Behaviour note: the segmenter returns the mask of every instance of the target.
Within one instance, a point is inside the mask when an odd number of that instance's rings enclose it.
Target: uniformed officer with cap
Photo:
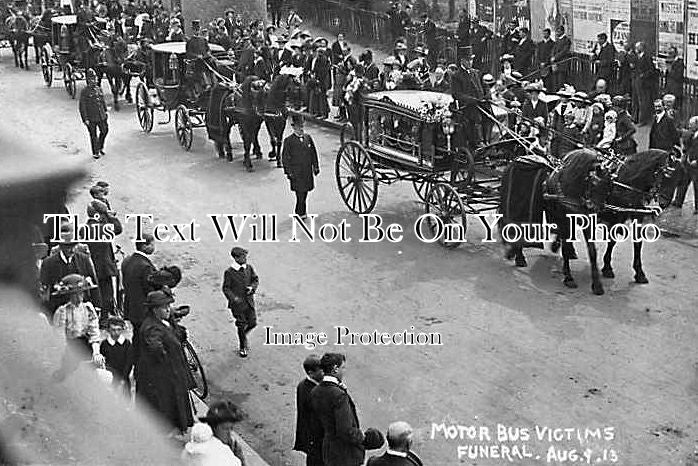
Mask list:
[[[228,301],[228,306],[235,320],[239,342],[239,356],[245,358],[248,354],[249,348],[248,335],[251,330],[257,326],[254,296],[259,283],[259,279],[253,267],[247,263],[248,250],[241,247],[233,247],[231,251],[233,262],[224,274],[222,290]]]

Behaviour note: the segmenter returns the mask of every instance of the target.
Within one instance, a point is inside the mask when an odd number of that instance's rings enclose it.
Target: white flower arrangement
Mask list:
[[[448,105],[441,99],[429,102],[422,101],[422,105],[419,110],[419,115],[424,122],[431,123],[441,123],[444,119],[451,118],[452,114]]]

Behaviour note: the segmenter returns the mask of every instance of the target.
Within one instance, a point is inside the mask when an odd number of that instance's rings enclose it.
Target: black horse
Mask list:
[[[97,64],[95,69],[98,81],[101,85],[102,78],[106,75],[112,93],[114,104],[114,110],[119,111],[119,97],[125,90],[125,96],[126,102],[131,103],[132,99],[130,85],[131,75],[124,66],[128,53],[127,43],[121,37],[115,36],[110,38],[106,41],[107,45],[102,50],[99,64]]]
[[[251,149],[258,160],[262,158],[261,148],[259,143],[258,136],[263,120],[262,116],[264,107],[264,88],[265,82],[256,76],[250,74],[243,82],[240,89],[241,95],[236,111],[243,141],[244,153],[244,164],[248,171],[253,171],[250,155]]]
[[[647,214],[646,203],[656,198],[663,209],[669,204],[670,185],[674,182],[671,175],[674,162],[667,152],[659,150],[650,150],[630,156],[614,168],[602,168],[604,160],[599,157],[599,153],[590,149],[578,149],[567,154],[560,165],[551,172],[545,182],[534,185],[534,192],[528,195],[519,191],[514,198],[522,208],[512,209],[511,187],[531,182],[515,174],[503,183],[501,203],[505,223],[524,223],[530,216],[528,210],[532,206],[541,205],[549,222],[557,225],[556,233],[562,240],[563,272],[565,286],[576,289],[577,285],[571,273],[569,261],[577,257],[570,239],[575,233],[571,231],[569,216],[576,214],[586,215],[597,214],[599,220],[611,226]],[[592,225],[590,221],[582,230],[590,260],[593,292],[598,295],[605,293],[598,269],[596,245],[592,240]],[[636,283],[648,283],[640,260],[641,242],[636,242],[635,247],[634,265]],[[517,266],[526,266],[523,248],[526,244],[519,242],[512,244],[508,257],[515,258]],[[612,250],[615,245],[609,241],[604,258],[604,276],[611,277],[613,273],[610,263]],[[536,215],[542,218],[542,211]]]
[[[624,163],[618,169],[606,203],[619,209],[604,209],[600,215],[601,221],[610,226],[621,224],[634,220],[641,222],[645,215],[632,211],[636,208],[639,213],[649,201],[656,199],[661,209],[668,207],[672,199],[674,188],[678,181],[678,167],[680,163],[680,159],[665,151],[654,149],[628,156]],[[636,283],[647,284],[648,280],[643,270],[641,257],[642,241],[633,242],[634,254],[633,259],[634,279]],[[607,278],[615,277],[611,263],[613,250],[616,243],[609,240],[603,259],[602,275]]]
[[[28,22],[24,16],[15,14],[14,13],[5,20],[5,21],[9,34],[9,39],[14,57],[15,66],[24,69],[29,69],[28,52],[30,35]]]
[[[35,63],[40,64],[41,53],[44,45],[51,42],[51,19],[55,13],[52,9],[46,9],[40,17],[36,17],[31,23],[31,35],[33,38],[33,45],[35,57]]]
[[[284,74],[280,74],[274,78],[265,93],[264,100],[264,120],[269,136],[271,145],[271,149],[268,155],[269,160],[276,160],[279,167],[281,163],[280,158],[282,143],[288,115],[288,109],[287,102],[290,88],[295,84],[295,79],[292,75]]]

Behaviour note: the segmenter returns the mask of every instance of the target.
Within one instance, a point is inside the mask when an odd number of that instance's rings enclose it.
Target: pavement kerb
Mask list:
[[[246,466],[270,466],[245,440],[241,438],[237,432],[233,432],[235,439],[242,448],[244,454]],[[204,416],[208,410],[207,404],[196,396],[192,396],[194,404],[194,411],[196,416]]]

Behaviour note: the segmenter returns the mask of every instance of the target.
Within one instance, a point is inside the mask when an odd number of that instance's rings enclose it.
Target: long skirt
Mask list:
[[[344,88],[346,81],[347,75],[337,73],[336,78],[333,90],[332,103],[333,106],[344,106]]]

